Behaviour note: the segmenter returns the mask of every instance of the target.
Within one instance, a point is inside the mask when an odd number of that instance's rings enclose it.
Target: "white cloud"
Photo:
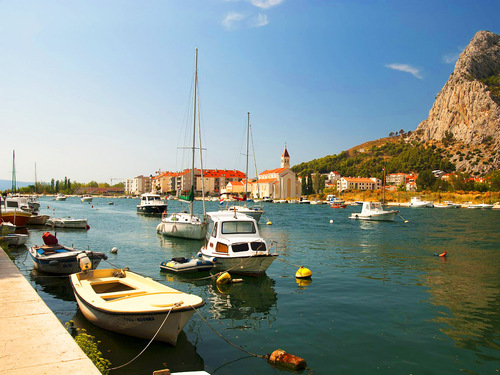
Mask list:
[[[257,17],[254,18],[251,24],[252,27],[261,27],[266,25],[269,24],[269,19],[268,21],[267,15],[261,14],[259,13]]]
[[[465,48],[466,47],[462,48],[457,48],[458,50],[457,52],[453,52],[443,55],[442,60],[445,63],[450,64],[454,64],[458,59],[460,55]]]
[[[246,16],[240,13],[233,12],[229,12],[226,16],[222,23],[226,29],[230,30],[235,28],[239,22],[243,20]]]
[[[399,64],[395,63],[393,64],[386,64],[385,66],[388,68],[412,74],[415,77],[419,79],[423,79],[419,69],[406,64]]]
[[[278,5],[282,3],[285,0],[251,0],[252,5],[263,9],[267,9]]]

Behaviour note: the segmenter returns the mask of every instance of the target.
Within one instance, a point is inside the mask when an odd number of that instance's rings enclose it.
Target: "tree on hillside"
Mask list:
[[[436,181],[436,179],[433,174],[431,170],[425,170],[420,172],[416,181],[418,191],[428,190],[431,189]]]

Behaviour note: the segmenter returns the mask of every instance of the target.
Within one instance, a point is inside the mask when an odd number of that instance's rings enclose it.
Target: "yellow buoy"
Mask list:
[[[219,284],[226,284],[230,282],[231,281],[231,277],[229,273],[228,272],[224,272],[216,279],[216,283]]]
[[[298,269],[298,270],[295,275],[295,277],[300,279],[309,278],[312,276],[312,272],[309,269],[302,266]]]
[[[266,225],[272,225],[272,222],[270,220],[266,222]]]

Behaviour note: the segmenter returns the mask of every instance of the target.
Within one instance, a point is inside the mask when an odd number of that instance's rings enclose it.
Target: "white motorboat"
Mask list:
[[[231,273],[242,274],[252,276],[257,276],[265,272],[278,255],[276,249],[273,254],[270,247],[260,235],[256,220],[249,216],[236,212],[209,212],[208,214],[213,222],[212,230],[207,245],[202,247],[200,251],[202,258],[210,261],[214,263],[214,268],[219,271],[227,271]]]
[[[22,234],[10,233],[12,234],[8,234],[0,236],[0,242],[4,242],[8,244],[8,246],[21,246],[25,244],[26,244],[28,238],[28,234]]]
[[[58,201],[65,201],[67,197],[63,194],[57,194],[55,200]]]
[[[467,208],[474,209],[492,209],[493,207],[493,205],[491,204],[485,204],[484,202],[480,204],[471,204],[467,206]]]
[[[359,220],[384,221],[394,221],[396,216],[399,211],[395,210],[385,210],[380,202],[363,202],[361,213],[352,213],[349,218]]]
[[[434,207],[437,208],[459,208],[462,206],[459,204],[457,204],[450,201],[445,201],[441,204],[442,203],[438,203],[434,204]]]
[[[81,196],[81,201],[82,203],[87,202],[92,202],[93,198],[91,195],[86,195],[82,197]]]
[[[182,292],[155,281],[150,278],[141,276],[126,269],[98,269],[71,274],[70,281],[80,310],[89,321],[100,328],[131,336],[147,339],[153,339],[176,346],[178,336],[195,311],[204,305],[203,299],[198,296]]]
[[[146,193],[141,195],[140,200],[140,204],[136,206],[137,208],[137,213],[147,215],[162,215],[167,208],[167,203],[158,194],[150,193]]]
[[[419,198],[421,197],[411,197],[410,206],[408,207],[417,208],[430,208],[434,207],[434,205],[432,201],[423,201]]]
[[[196,134],[196,128],[197,116],[196,116],[198,88],[197,83],[197,49],[195,49],[195,65],[194,84],[193,129],[192,150],[191,160],[192,164],[191,169],[191,186],[189,191],[184,195],[179,195],[179,201],[187,202],[189,206],[189,212],[184,212],[174,213],[169,216],[165,213],[162,217],[161,223],[157,225],[157,232],[166,236],[190,239],[205,239],[207,232],[208,222],[204,214],[203,219],[195,215],[193,211],[195,178],[194,170],[195,166]],[[203,212],[205,212],[205,205],[203,181],[205,181],[202,176],[202,187]],[[201,155],[200,150],[200,164],[202,165]],[[203,170],[201,167],[201,177],[203,174]],[[201,138],[200,140],[200,149],[201,151]]]
[[[45,225],[50,226],[54,228],[59,228],[80,229],[89,229],[88,225],[88,221],[87,218],[83,219],[61,218],[48,218],[45,223]]]

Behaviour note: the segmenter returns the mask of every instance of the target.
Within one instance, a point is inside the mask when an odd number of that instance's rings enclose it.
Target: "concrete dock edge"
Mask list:
[[[89,375],[100,374],[100,372],[80,348],[69,333],[54,314],[48,307],[4,251],[0,246],[0,374],[70,374],[74,375],[81,374]]]

